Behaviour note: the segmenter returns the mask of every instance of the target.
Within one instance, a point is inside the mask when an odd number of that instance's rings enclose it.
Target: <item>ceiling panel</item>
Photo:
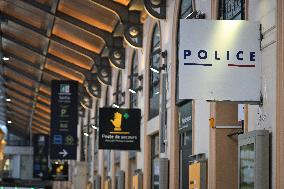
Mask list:
[[[14,111],[19,113],[23,115],[30,116],[31,111],[27,110],[24,109],[16,106],[11,105],[13,104],[8,104],[7,107],[8,107],[10,111]]]
[[[8,65],[14,68],[15,68],[22,73],[27,74],[32,78],[36,80],[39,78],[40,78],[41,74],[41,70],[40,70],[37,68],[30,65],[28,65],[12,57],[11,56],[9,61],[5,61],[5,65]]]
[[[119,19],[116,15],[115,13],[104,7],[89,0],[81,1],[83,0],[60,0],[60,2],[58,6],[59,11],[76,18],[91,25],[95,26],[101,29],[110,32],[111,34],[119,21]]]
[[[28,98],[22,95],[16,91],[14,90],[12,90],[8,88],[6,88],[7,97],[11,98],[12,100],[14,99],[22,101],[26,103],[27,104],[31,103],[34,101],[30,98]]]
[[[53,55],[62,59],[73,64],[81,67],[87,70],[91,70],[94,64],[94,61],[90,58],[89,57],[74,50],[54,41],[51,41],[50,44],[48,52]]]
[[[43,123],[45,125],[50,125],[49,121],[47,121],[42,118],[37,116],[33,116],[33,119],[39,122],[39,123]]]
[[[36,88],[37,84],[36,86],[37,82],[36,81],[15,71],[10,68],[6,67],[4,67],[4,75],[11,78],[15,81],[19,83],[22,83],[27,86],[31,88]]]
[[[37,107],[34,112],[35,115],[39,115],[39,116],[44,118],[48,120],[50,120],[50,115],[45,112],[43,112],[43,111],[38,109]]]
[[[51,7],[52,3],[53,0],[34,0],[37,2],[45,5],[49,7]]]
[[[68,67],[64,66],[61,64],[57,62],[50,59],[47,59],[45,66],[45,68],[51,71],[61,75],[72,80],[75,80],[79,82],[79,83],[83,83],[85,79],[84,75],[79,72]]]
[[[8,87],[13,89],[17,92],[21,93],[27,96],[30,96],[32,99],[35,95],[35,91],[27,88],[20,84],[16,82],[12,81],[8,81],[7,83]]]
[[[4,53],[8,53],[16,56],[30,63],[35,65],[36,67],[40,67],[44,59],[44,57],[38,54],[33,51],[26,48],[22,46],[21,45],[11,41],[4,38],[2,38],[2,46]]]
[[[126,6],[128,6],[131,1],[132,0],[112,0],[115,2],[122,4]]]
[[[50,96],[51,94],[51,89],[47,86],[41,84],[39,88],[39,91],[45,94]]]
[[[44,105],[39,103],[36,103],[36,108],[41,109],[39,110],[45,111],[45,112],[50,114],[50,107]]]
[[[45,30],[47,29],[49,22],[49,20],[51,20],[52,15],[47,14],[47,13],[25,3],[21,0],[7,0],[3,1],[3,0],[0,3],[0,10],[4,12],[4,13],[14,17],[20,20],[37,28]]]
[[[9,20],[7,24],[3,24],[1,25],[1,29],[4,34],[8,35],[16,40],[24,43],[29,44],[33,47],[43,51],[44,49],[48,44],[48,39],[37,33],[33,31],[15,23]]]
[[[105,45],[105,43],[103,39],[91,33],[65,21],[59,18],[56,18],[52,33],[53,34],[61,38],[69,41],[82,47],[98,54],[100,54],[103,49]]]
[[[51,104],[50,99],[44,97],[39,95],[37,98],[37,99],[39,102],[43,102],[48,105],[50,105]]]

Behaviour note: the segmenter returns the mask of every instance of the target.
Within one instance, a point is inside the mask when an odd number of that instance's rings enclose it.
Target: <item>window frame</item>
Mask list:
[[[124,99],[125,93],[123,92],[122,79],[122,72],[123,71],[119,70],[117,75],[116,86],[116,91],[113,95],[115,96],[115,103],[119,106],[121,106],[125,104]]]
[[[223,0],[219,0],[218,11],[218,19],[223,20],[245,20],[246,10],[245,3],[246,5],[246,0]],[[226,14],[228,14],[226,11],[226,3],[231,2],[229,1],[234,1],[234,6],[236,1],[237,2],[240,1],[241,4],[239,5],[241,9],[240,10],[239,12],[238,12],[234,15],[230,17]],[[237,19],[240,14],[241,18],[239,19]]]
[[[139,76],[138,70],[139,72],[138,63],[138,54],[136,50],[134,50],[132,55],[132,59],[130,73],[131,71],[129,79],[130,85],[129,85],[131,89],[135,90],[139,87],[138,74]],[[138,94],[136,93],[137,94],[130,93],[129,98],[129,102],[130,108],[133,108],[138,107]]]
[[[149,79],[148,77],[149,83],[149,92],[148,96],[149,102],[149,106],[148,110],[149,110],[148,116],[148,120],[152,120],[151,119],[156,117],[159,115],[160,97],[160,85],[161,73],[154,73],[150,68],[152,67],[156,69],[160,68],[161,60],[161,54],[160,56],[161,50],[161,32],[160,27],[158,23],[154,23],[151,41],[151,46],[149,56]]]

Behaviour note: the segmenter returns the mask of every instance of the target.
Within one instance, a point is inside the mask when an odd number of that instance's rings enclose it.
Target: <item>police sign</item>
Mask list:
[[[198,99],[218,101],[230,100],[231,101],[260,101],[261,80],[260,76],[261,72],[260,57],[260,32],[259,30],[260,24],[256,22],[251,22],[239,20],[180,20],[180,36],[179,59],[179,99]]]

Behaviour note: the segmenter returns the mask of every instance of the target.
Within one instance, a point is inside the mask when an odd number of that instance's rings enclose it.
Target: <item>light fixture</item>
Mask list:
[[[9,98],[6,99],[7,102],[11,102],[11,99]]]
[[[151,71],[156,73],[160,73],[161,70],[166,70],[167,67],[166,64],[162,64],[162,66],[157,68],[158,67],[151,66],[150,69]]]
[[[129,91],[130,92],[133,94],[135,94],[138,93],[134,90],[130,88],[128,89]]]
[[[139,35],[139,31],[137,27],[136,27],[133,26],[129,28],[129,33],[131,36],[132,37],[137,37]]]
[[[10,124],[13,122],[10,120],[8,120],[7,123]]]
[[[93,123],[91,126],[91,127],[96,130],[100,129],[97,127],[96,127]]]
[[[88,133],[84,132],[84,135],[88,137],[90,135]]]
[[[4,56],[2,59],[5,61],[9,61],[11,59],[8,57]]]
[[[155,69],[157,68],[151,67],[150,68],[150,69],[152,72],[159,73],[159,70]]]
[[[151,0],[151,3],[156,6],[157,6],[162,2],[159,0]]]
[[[120,108],[119,107],[118,105],[114,103],[112,106],[112,107],[116,108]]]
[[[132,94],[136,94],[137,92],[142,90],[143,88],[144,87],[140,86],[136,88],[130,88],[128,89],[130,93],[131,92]]]

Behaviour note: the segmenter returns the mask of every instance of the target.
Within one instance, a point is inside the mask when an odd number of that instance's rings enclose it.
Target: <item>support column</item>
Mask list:
[[[277,85],[276,94],[276,128],[276,189],[283,189],[284,187],[284,147],[284,111],[284,11],[283,13],[284,8],[284,4],[283,0],[277,0],[277,56],[277,66],[276,70],[277,70],[277,77],[276,81]]]
[[[209,170],[209,183],[210,189],[237,189],[238,185],[238,143],[236,138],[230,137],[226,135],[232,132],[232,129],[214,129],[210,128],[210,135]],[[237,125],[238,121],[238,104],[229,102],[218,102],[216,103],[211,103],[211,118],[214,118],[215,122],[215,126],[230,126]]]

